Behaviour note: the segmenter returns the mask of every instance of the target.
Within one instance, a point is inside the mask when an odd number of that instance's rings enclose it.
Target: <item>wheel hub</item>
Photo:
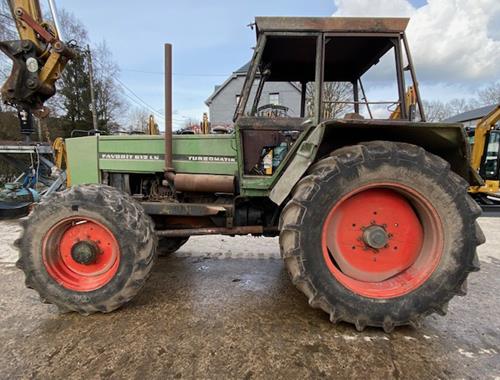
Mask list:
[[[89,240],[84,240],[86,241],[81,241],[77,243],[72,247],[71,252],[71,256],[77,263],[85,265],[89,265],[95,263],[99,250],[98,246],[94,242]]]
[[[344,274],[356,280],[367,282],[379,282],[387,280],[410,267],[417,257],[422,244],[422,228],[419,220],[412,207],[400,193],[386,189],[371,189],[356,194],[340,203],[327,226],[327,238],[326,243],[334,261]]]
[[[369,227],[364,230],[362,238],[365,244],[371,248],[375,249],[379,249],[383,248],[387,245],[389,240],[389,236],[384,227],[378,225],[374,225]]]
[[[111,231],[99,221],[86,217],[72,217],[60,221],[48,231],[43,241],[43,260],[48,273],[56,282],[67,289],[82,292],[88,292],[101,288],[113,279],[118,270],[120,263],[120,248],[117,240]]]
[[[322,235],[323,255],[327,266],[333,276],[345,286],[361,295],[376,298],[390,298],[405,294],[417,288],[428,278],[438,264],[442,250],[443,240],[442,228],[435,210],[422,195],[403,185],[382,183],[378,185],[373,184],[357,190],[341,199],[333,206],[324,222]]]

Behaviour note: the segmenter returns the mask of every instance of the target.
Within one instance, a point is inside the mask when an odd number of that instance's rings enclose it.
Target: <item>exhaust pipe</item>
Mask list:
[[[176,191],[199,192],[213,192],[234,193],[234,176],[210,175],[184,174],[176,175],[173,165],[173,140],[172,105],[172,45],[168,43],[164,45],[165,55],[165,134],[164,138],[165,146],[165,169],[163,185],[170,187],[175,194]]]
[[[174,186],[175,171],[173,167],[172,156],[173,158],[172,113],[172,45],[167,43],[165,46],[165,179],[169,182],[170,186]]]

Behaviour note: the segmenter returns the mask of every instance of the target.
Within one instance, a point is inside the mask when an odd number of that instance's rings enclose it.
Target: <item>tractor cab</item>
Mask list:
[[[412,61],[404,32],[409,20],[405,18],[345,18],[257,17],[255,23],[257,34],[257,44],[235,114],[235,122],[241,117],[270,118],[311,119],[317,123],[323,120],[337,118],[372,118],[384,118],[383,112],[372,112],[383,107],[388,110],[387,119],[398,109],[398,119],[411,121],[416,118],[416,103],[421,104]],[[278,103],[268,104],[261,97],[264,88],[268,82],[288,82],[301,89],[300,109],[290,110]],[[392,76],[394,87],[388,90],[388,99],[368,100],[363,83],[366,76],[371,83],[382,80],[388,81]],[[407,99],[406,92],[407,71],[416,93],[415,99]],[[423,108],[419,107],[420,119],[424,121]]]
[[[278,171],[287,154],[308,128],[329,120],[342,120],[360,122],[381,119],[410,122],[417,119],[425,121],[424,114],[412,61],[404,32],[409,20],[405,18],[347,18],[257,17],[255,23],[257,43],[234,117],[236,127],[243,149],[243,176],[262,175],[269,176]],[[295,86],[302,96],[294,108],[282,105],[278,97],[271,103],[262,95],[270,82],[276,87],[279,82]],[[377,97],[377,90],[366,93],[364,83],[366,77],[367,83],[376,85],[378,81],[393,78],[390,86],[380,95],[386,98],[369,100],[368,94]],[[407,79],[413,82],[410,90],[413,96],[409,97],[406,92]],[[290,95],[285,92],[281,96],[285,98]]]

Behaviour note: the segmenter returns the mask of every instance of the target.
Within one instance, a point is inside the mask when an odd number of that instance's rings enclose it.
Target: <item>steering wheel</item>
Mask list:
[[[289,108],[285,106],[273,104],[267,104],[258,108],[257,111],[258,116],[262,117],[277,118],[287,117],[288,115]]]

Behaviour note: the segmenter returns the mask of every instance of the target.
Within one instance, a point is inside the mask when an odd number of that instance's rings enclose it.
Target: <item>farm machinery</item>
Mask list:
[[[84,315],[110,312],[130,301],[143,288],[159,253],[174,252],[192,236],[214,234],[268,236],[279,236],[280,251],[293,283],[307,298],[310,306],[324,310],[332,322],[346,321],[362,331],[366,326],[382,327],[387,332],[400,325],[418,325],[425,316],[435,312],[445,315],[448,302],[456,295],[465,295],[467,274],[480,268],[475,248],[485,240],[476,220],[481,210],[467,193],[468,186],[482,183],[469,164],[469,149],[462,125],[427,123],[421,103],[418,84],[405,33],[408,18],[306,18],[258,17],[255,21],[257,43],[234,117],[234,134],[176,135],[172,134],[171,45],[165,45],[166,126],[164,136],[89,136],[65,140],[71,176],[68,190],[54,193],[37,204],[24,224],[22,236],[16,243],[21,251],[17,266],[25,272],[27,286],[37,291],[45,302],[55,304],[63,311],[74,311]],[[363,118],[362,109],[382,103],[368,102],[361,78],[386,55],[392,55],[397,86],[394,103],[398,106],[398,116],[390,119]],[[263,111],[262,91],[267,82],[292,82],[301,88],[300,117],[290,117],[284,112]],[[323,86],[328,82],[347,82],[351,89],[350,111],[344,117],[326,118]],[[417,109],[410,113],[405,94],[408,77],[415,92]]]
[[[494,210],[496,211],[500,209],[500,131],[499,127],[500,119],[500,105],[497,105],[485,116],[481,119],[470,133],[473,140],[473,144],[471,159],[471,165],[474,170],[477,171],[484,180],[484,184],[476,186],[472,186],[470,189],[471,196],[479,203],[484,210]]]

